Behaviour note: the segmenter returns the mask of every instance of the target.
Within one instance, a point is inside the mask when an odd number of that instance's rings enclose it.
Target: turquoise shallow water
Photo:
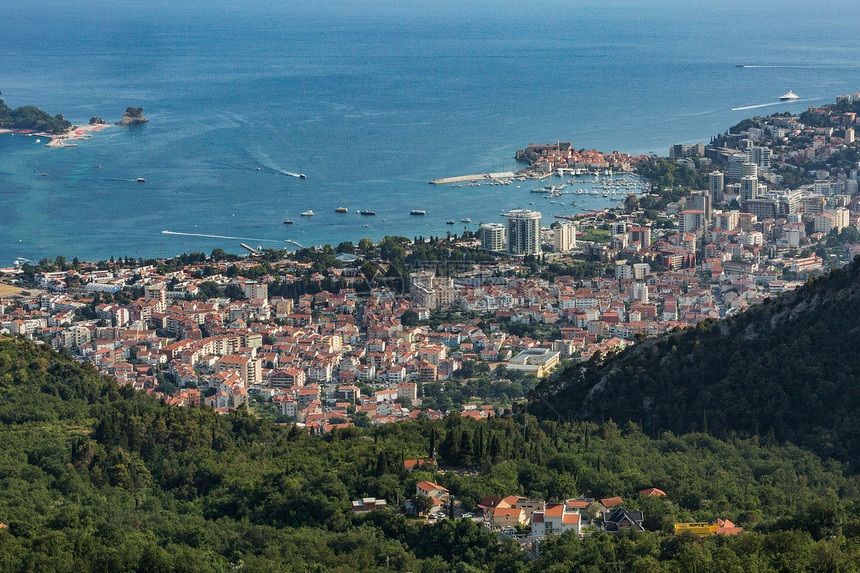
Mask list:
[[[70,149],[50,149],[22,136],[0,136],[0,265],[16,258],[150,256],[220,248],[239,252],[238,239],[163,234],[161,230],[242,238],[242,242],[278,247],[288,238],[307,245],[388,235],[439,235],[463,227],[444,225],[445,220],[499,221],[499,212],[536,201],[525,186],[462,188],[429,186],[428,179],[517,168],[512,153],[526,144],[568,140],[578,147],[665,154],[670,144],[703,141],[753,113],[802,109],[860,89],[857,41],[833,21],[857,21],[860,9],[848,3],[818,7],[812,15],[800,2],[722,3],[717,6],[671,2],[544,4],[539,9],[515,3],[444,3],[432,9],[413,3],[324,3],[294,7],[257,2],[157,3],[143,11],[136,3],[37,1],[42,19],[32,19],[33,6],[9,7],[0,42],[0,88],[9,106],[32,104],[81,124],[94,115],[117,122],[126,106],[142,106],[149,124],[132,128],[112,127]],[[730,108],[771,103],[790,88],[808,101],[734,112]],[[536,202],[546,217],[576,210]],[[409,217],[409,209],[426,209],[426,218]],[[377,217],[358,217],[357,209],[375,210]],[[296,222],[290,229],[281,224],[285,214]],[[341,205],[353,211],[346,216],[333,213]],[[312,219],[298,216],[308,208],[317,213]]]

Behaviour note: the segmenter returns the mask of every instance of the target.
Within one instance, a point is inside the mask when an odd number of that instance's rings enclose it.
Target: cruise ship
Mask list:
[[[799,99],[800,95],[799,97],[796,93],[795,95],[790,89],[790,91],[783,95],[779,97],[780,102],[781,101],[794,100]]]

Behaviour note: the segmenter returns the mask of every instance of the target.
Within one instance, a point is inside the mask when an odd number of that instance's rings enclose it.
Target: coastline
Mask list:
[[[43,137],[51,140],[44,145],[47,147],[76,147],[77,144],[65,142],[74,140],[85,139],[92,137],[93,133],[99,131],[104,128],[113,127],[111,124],[89,124],[91,125],[73,126],[66,133],[60,134],[52,134],[48,133],[4,128],[0,129],[0,134],[5,134],[7,133],[27,136]]]
[[[35,135],[42,136],[52,139],[44,145],[47,147],[74,147],[78,144],[68,144],[67,141],[90,138],[96,132],[104,128],[111,127],[111,124],[91,124],[82,126],[74,126],[67,132],[61,135],[40,133],[32,133],[29,135]]]

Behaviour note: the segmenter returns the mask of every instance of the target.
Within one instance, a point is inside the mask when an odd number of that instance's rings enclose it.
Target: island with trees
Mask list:
[[[24,106],[13,109],[7,106],[4,99],[0,97],[0,130],[17,130],[37,132],[48,134],[59,135],[67,133],[72,127],[71,122],[65,120],[62,114],[53,116],[34,106]]]

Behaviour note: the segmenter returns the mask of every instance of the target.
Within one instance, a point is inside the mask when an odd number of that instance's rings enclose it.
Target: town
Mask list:
[[[782,114],[746,120],[706,144],[672,145],[668,158],[639,157],[624,166],[650,182],[650,193],[627,196],[620,206],[546,224],[537,210],[517,209],[504,215],[505,223],[481,223],[477,232],[443,237],[390,237],[289,252],[266,250],[241,257],[217,250],[165,259],[86,262],[59,257],[0,269],[0,333],[20,336],[64,351],[128,386],[178,406],[209,407],[221,413],[240,408],[319,436],[350,427],[371,428],[400,421],[456,416],[478,420],[509,415],[537,383],[576,363],[595,363],[648,337],[730,316],[801,286],[808,277],[845,263],[860,251],[859,153],[853,136],[860,93],[796,116]],[[624,509],[620,498],[531,500],[514,496],[484,499],[469,516],[504,534],[519,535],[527,525],[532,537],[573,528],[579,534],[597,519],[604,530],[642,528],[642,515]],[[423,480],[406,509],[436,518],[464,513],[437,483]],[[576,168],[584,160],[567,144],[529,147],[529,162],[549,175]],[[737,533],[731,522],[679,525],[705,533]],[[388,504],[369,497],[352,503],[356,513]],[[434,452],[425,460],[409,460],[403,471],[438,464]]]
[[[219,410],[266,403],[279,420],[295,422],[318,434],[347,423],[382,424],[424,415],[434,418],[453,411],[475,418],[499,415],[537,382],[568,363],[596,359],[635,343],[637,339],[727,316],[801,285],[807,276],[848,261],[860,250],[857,149],[853,129],[858,96],[838,96],[836,105],[810,109],[799,117],[782,114],[742,122],[707,145],[673,145],[667,158],[636,159],[637,170],[653,184],[652,194],[627,196],[623,206],[543,226],[540,212],[521,208],[505,215],[505,223],[484,223],[475,234],[415,240],[388,237],[376,246],[369,240],[294,253],[274,252],[238,257],[220,251],[167,261],[68,262],[63,258],[1,269],[4,276],[39,293],[0,298],[0,330],[64,348],[124,383],[182,405],[208,405]],[[552,173],[582,160],[569,144],[530,147],[531,164]],[[453,249],[471,256],[450,257]]]

